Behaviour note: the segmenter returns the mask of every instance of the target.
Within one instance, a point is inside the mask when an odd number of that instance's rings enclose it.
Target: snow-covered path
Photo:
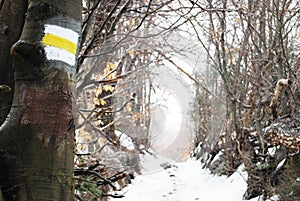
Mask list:
[[[220,176],[222,177],[211,175],[208,171],[201,168],[201,162],[190,159],[186,162],[181,163],[177,163],[170,168],[161,170],[153,173],[147,173],[136,177],[130,185],[121,192],[124,193],[125,197],[120,199],[113,199],[111,200],[126,201],[193,201],[197,200],[206,201],[241,201],[246,188],[246,175],[240,170],[235,173],[230,177]]]

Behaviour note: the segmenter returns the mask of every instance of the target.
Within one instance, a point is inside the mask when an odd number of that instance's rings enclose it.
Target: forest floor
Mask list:
[[[129,186],[122,190],[122,192],[118,192],[118,194],[124,194],[124,198],[115,198],[110,200],[117,201],[197,201],[195,200],[204,201],[241,201],[247,185],[246,182],[247,175],[243,170],[242,165],[234,174],[229,177],[212,175],[208,170],[203,169],[201,162],[190,159],[185,162],[175,163],[159,170],[145,173],[136,177]],[[253,201],[260,201],[259,197],[250,200]]]

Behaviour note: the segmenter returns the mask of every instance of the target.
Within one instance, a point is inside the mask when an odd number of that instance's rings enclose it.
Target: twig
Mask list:
[[[74,175],[76,176],[80,175],[84,175],[91,174],[96,176],[102,180],[106,182],[102,184],[105,184],[103,185],[107,184],[111,186],[114,190],[117,190],[117,186],[116,188],[109,179],[107,179],[99,174],[99,173],[96,172],[91,170],[79,169],[75,169],[74,171]]]
[[[120,195],[114,194],[116,195],[110,194],[102,194],[102,196],[107,196],[115,198],[121,198],[126,197],[124,195]]]

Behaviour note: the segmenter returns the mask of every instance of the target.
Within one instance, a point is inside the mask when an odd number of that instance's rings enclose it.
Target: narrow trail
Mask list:
[[[137,176],[129,186],[121,192],[126,196],[120,199],[112,199],[110,200],[119,201],[194,201],[198,200],[205,201],[242,201],[242,196],[246,189],[246,184],[245,180],[246,176],[244,173],[239,171],[230,177],[220,176],[222,177],[211,175],[207,170],[203,170],[199,161],[190,160],[186,161],[188,162],[176,163],[169,168],[158,171]]]

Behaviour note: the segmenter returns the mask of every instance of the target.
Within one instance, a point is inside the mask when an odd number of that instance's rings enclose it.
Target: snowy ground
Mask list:
[[[122,191],[125,196],[124,198],[110,199],[116,201],[193,201],[197,200],[202,201],[243,201],[242,196],[246,189],[246,180],[247,176],[243,171],[241,166],[238,171],[229,177],[221,176],[222,177],[211,175],[208,170],[201,169],[201,162],[190,159],[186,162],[176,163],[169,168],[153,172],[147,172],[144,174],[136,177],[129,186]],[[259,197],[251,200],[252,201],[258,201]]]

